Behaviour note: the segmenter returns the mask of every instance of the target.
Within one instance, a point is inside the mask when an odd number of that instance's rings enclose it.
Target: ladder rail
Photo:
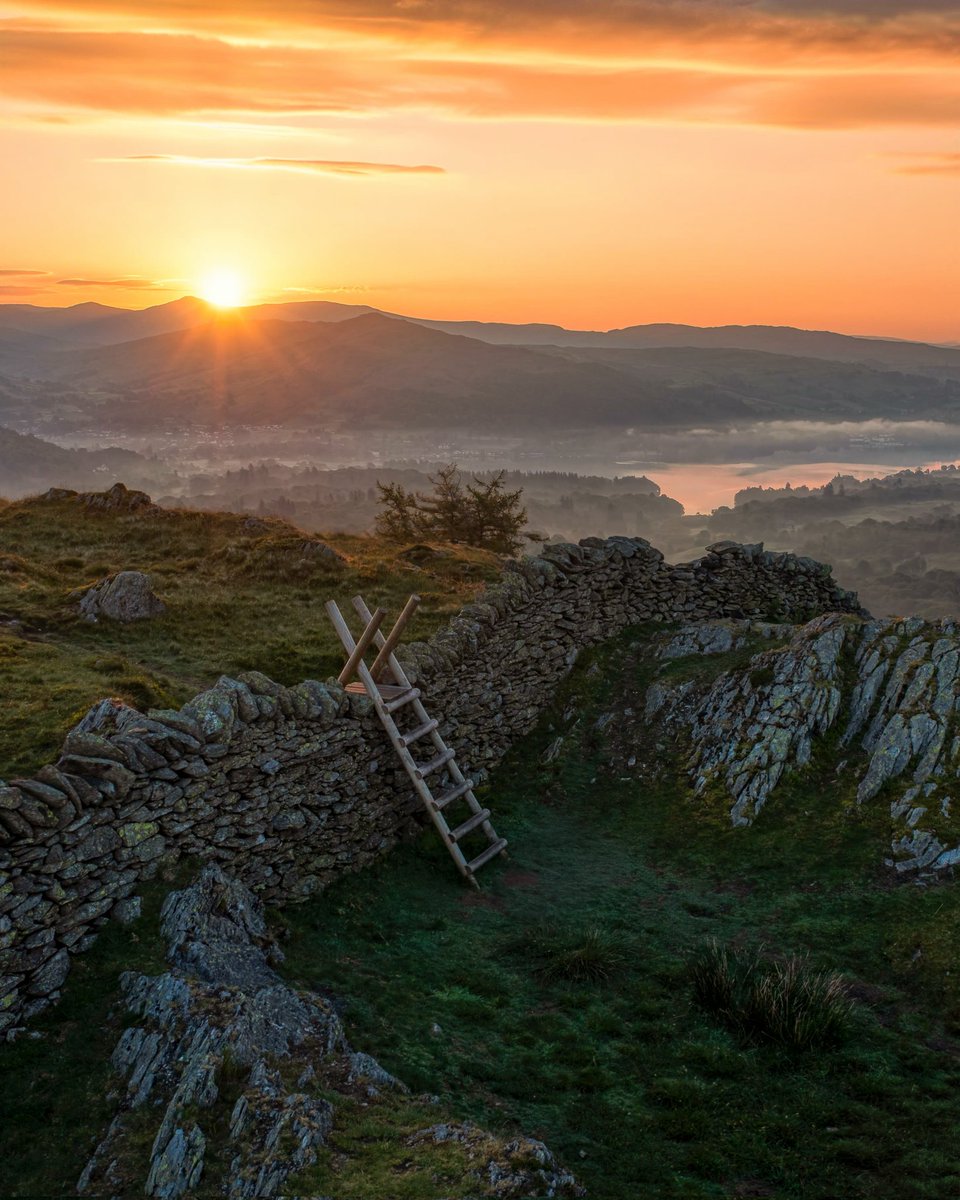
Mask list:
[[[377,710],[379,716],[419,796],[449,851],[461,875],[472,883],[476,882],[472,872],[468,870],[467,861],[460,847],[449,839],[449,827],[441,812],[434,805],[431,791],[419,774],[419,765],[407,749],[400,741],[400,734],[390,714],[386,713],[377,685],[365,664],[360,660],[357,665],[357,672]],[[326,610],[345,647],[351,655],[355,647],[353,636],[335,602],[331,600],[326,603]]]
[[[386,661],[397,683],[403,686],[411,687],[409,679],[392,651]],[[373,615],[360,595],[353,597],[352,603],[359,616],[368,624]],[[463,784],[468,779],[454,758],[446,766],[456,785]],[[476,798],[472,787],[466,791],[464,797],[473,815],[480,813],[484,808]],[[430,716],[418,697],[411,705],[421,723],[429,722]],[[487,819],[479,825],[490,843],[498,841],[500,837]],[[448,749],[438,730],[433,730],[430,735],[434,745],[440,754]],[[374,642],[382,648],[386,640],[378,628],[374,635]]]

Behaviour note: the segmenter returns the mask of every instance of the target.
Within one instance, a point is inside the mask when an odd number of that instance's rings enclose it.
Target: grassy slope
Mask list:
[[[399,549],[372,537],[323,537],[349,560],[345,568],[301,558],[297,546],[305,535],[281,520],[269,519],[267,530],[245,531],[242,516],[182,511],[143,516],[93,512],[68,501],[4,503],[0,510],[0,621],[23,621],[27,637],[0,623],[0,679],[6,714],[0,734],[0,778],[26,773],[54,757],[66,731],[93,702],[110,694],[142,707],[180,704],[224,674],[255,668],[286,684],[336,673],[343,660],[322,606],[333,595],[345,605],[358,590],[395,613],[413,590],[424,600],[412,632],[423,638],[466,603],[484,580],[497,577],[500,565],[492,555],[457,547],[417,568],[400,557]],[[146,570],[169,608],[160,619],[123,626],[106,621],[91,626],[77,620],[72,591],[119,569]]]
[[[308,904],[274,916],[285,937],[288,976],[340,999],[350,1038],[419,1091],[440,1095],[443,1107],[342,1106],[330,1151],[294,1190],[369,1200],[412,1200],[459,1193],[446,1164],[407,1145],[412,1126],[447,1118],[451,1110],[504,1133],[517,1128],[542,1137],[580,1174],[594,1200],[758,1196],[792,1200],[944,1198],[960,1191],[960,1044],[960,988],[953,972],[960,921],[960,894],[955,887],[891,887],[880,869],[886,829],[882,803],[857,813],[830,744],[802,777],[781,788],[753,830],[729,830],[718,796],[691,801],[669,744],[642,723],[635,736],[638,758],[657,765],[642,781],[623,767],[616,722],[597,734],[596,715],[637,703],[653,673],[626,636],[594,656],[603,670],[578,669],[537,731],[518,746],[488,787],[498,823],[511,838],[513,862],[488,868],[480,895],[463,890],[433,833]],[[38,1026],[44,1038],[1,1047],[0,1195],[62,1194],[76,1177],[106,1117],[104,1059],[119,1030],[109,1011],[121,966],[159,966],[146,917],[132,932],[109,929],[68,980],[65,1002]],[[794,1057],[773,1047],[743,1045],[691,1004],[686,964],[708,937],[810,954],[815,964],[845,971],[859,999],[851,1038],[838,1049]],[[618,940],[625,961],[606,984],[545,983],[516,941],[546,920],[571,941],[595,926]],[[540,754],[576,717],[561,718],[572,699],[580,708],[559,760],[543,766]],[[729,660],[676,663],[670,673],[713,672]]]
[[[884,808],[857,814],[835,776],[830,746],[804,777],[781,789],[754,830],[730,830],[715,799],[695,803],[679,782],[669,746],[639,745],[660,763],[644,783],[607,768],[608,746],[591,728],[598,711],[636,701],[650,677],[620,645],[603,652],[604,673],[574,677],[588,708],[559,761],[544,767],[538,757],[556,735],[549,719],[513,753],[489,789],[498,824],[510,835],[514,862],[488,871],[480,897],[464,892],[432,835],[281,918],[291,929],[287,969],[292,976],[346,998],[349,1035],[417,1089],[435,1092],[465,1115],[499,1129],[519,1128],[542,1137],[580,1173],[592,1198],[767,1196],[792,1199],[952,1197],[960,1191],[960,1154],[953,1136],[960,1117],[960,1001],[952,967],[960,918],[960,894],[953,888],[889,887],[882,875]],[[707,938],[809,954],[815,964],[845,972],[859,998],[852,1035],[841,1048],[795,1057],[769,1046],[744,1046],[693,1006],[685,973],[691,957]],[[543,983],[515,940],[545,920],[574,941],[591,926],[605,929],[626,950],[626,964],[607,984]],[[337,1149],[360,1142],[348,1121],[306,1190],[360,1196],[366,1178],[403,1178],[403,1143],[367,1139],[365,1155],[340,1161]],[[397,1185],[369,1196],[420,1196]],[[567,696],[560,697],[551,723],[558,728]],[[674,671],[703,669],[687,662]]]

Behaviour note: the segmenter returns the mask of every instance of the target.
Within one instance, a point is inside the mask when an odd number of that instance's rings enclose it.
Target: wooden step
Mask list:
[[[409,732],[405,733],[400,736],[400,742],[406,748],[438,728],[439,722],[435,719],[431,719],[422,725]]]
[[[503,851],[508,843],[506,838],[500,838],[489,846],[486,850],[466,865],[466,870],[472,874],[478,870],[484,865]]]
[[[434,759],[427,763],[417,767],[416,772],[417,777],[422,780],[428,775],[444,766],[455,758],[455,751],[448,749],[440,754]]]
[[[395,690],[401,693],[393,699],[391,699],[383,706],[386,713],[390,714],[407,704],[415,700],[420,698],[421,694],[420,690],[416,688],[400,689]],[[381,695],[384,693],[384,688],[380,687]]]
[[[410,690],[407,686],[403,686],[390,684],[379,684],[378,689],[381,699],[390,700],[404,694]],[[347,684],[345,688],[346,692],[352,694],[368,694],[365,685],[359,679]]]
[[[434,798],[433,803],[435,810],[440,811],[448,805],[474,788],[474,781],[471,779],[465,779],[464,781],[438,797]]]
[[[449,832],[449,837],[451,841],[456,842],[480,826],[492,815],[489,809],[484,808],[479,812],[470,817],[469,819]]]

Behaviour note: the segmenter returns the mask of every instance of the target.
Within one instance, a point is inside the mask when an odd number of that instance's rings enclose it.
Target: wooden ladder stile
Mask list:
[[[365,623],[365,630],[357,643],[336,603],[329,600],[325,607],[348,656],[348,666],[357,673],[359,683],[349,683],[346,667],[339,678],[349,692],[366,692],[373,702],[375,710],[418,795],[462,876],[475,887],[479,886],[474,873],[505,850],[507,841],[499,836],[490,822],[490,812],[479,803],[473,792],[474,783],[464,775],[456,760],[455,752],[446,745],[439,731],[439,722],[430,716],[423,704],[420,689],[412,686],[394,652],[403,629],[419,602],[419,597],[411,597],[389,635],[384,636],[379,627],[383,619],[380,608],[372,615],[361,596],[353,598],[353,606]],[[487,837],[487,847],[469,860],[458,843],[460,839],[479,831]],[[470,814],[452,829],[444,813],[447,806],[461,799],[466,803]],[[415,743],[434,747],[434,756],[429,762],[419,763],[409,749]],[[418,725],[402,733],[393,715],[408,708]],[[427,780],[428,774],[441,778],[445,772],[452,782],[436,797]],[[379,650],[373,668],[367,668],[362,654],[372,642]],[[393,684],[381,682],[386,671],[393,677]]]

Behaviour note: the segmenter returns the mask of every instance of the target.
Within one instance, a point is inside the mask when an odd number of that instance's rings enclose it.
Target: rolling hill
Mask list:
[[[494,429],[517,432],[635,427],[674,428],[776,419],[859,420],[872,418],[960,420],[960,383],[874,369],[856,364],[735,350],[530,347],[492,344],[374,313],[338,322],[253,321],[239,312],[188,329],[110,346],[60,352],[49,359],[48,378],[97,396],[97,419],[112,427],[157,423],[322,425],[328,428],[358,427]]]

